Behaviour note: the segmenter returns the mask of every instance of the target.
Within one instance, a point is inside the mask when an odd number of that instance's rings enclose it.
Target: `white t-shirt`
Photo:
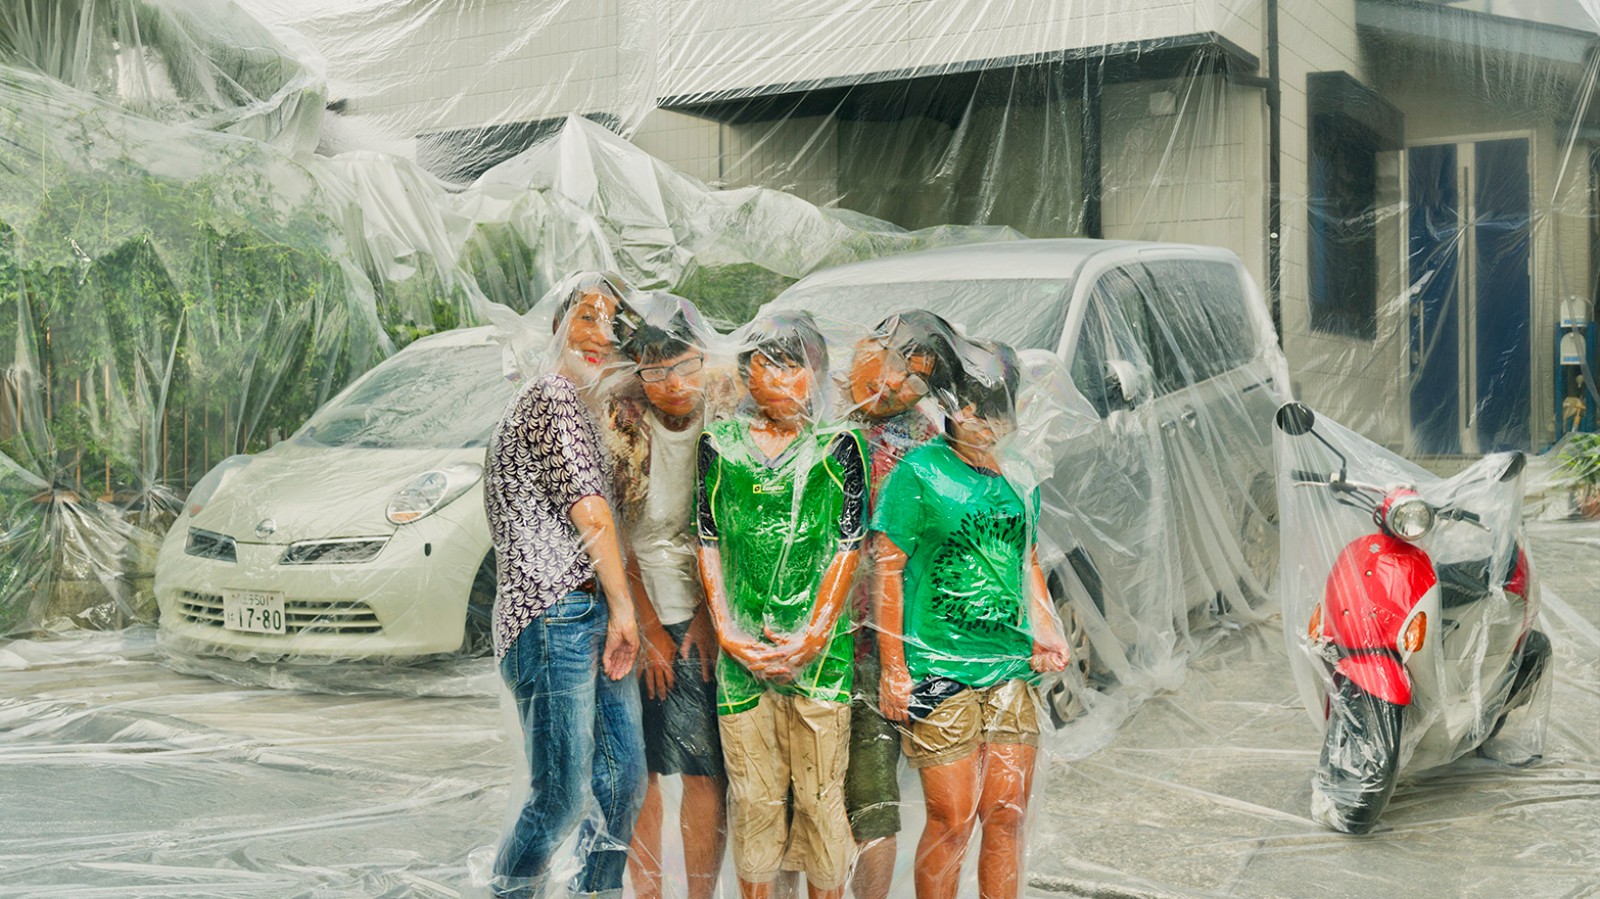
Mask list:
[[[693,516],[696,473],[696,449],[701,429],[693,426],[677,432],[666,428],[652,412],[649,417],[651,436],[649,493],[632,537],[633,550],[639,564],[648,596],[663,625],[683,623],[693,617],[700,595]]]

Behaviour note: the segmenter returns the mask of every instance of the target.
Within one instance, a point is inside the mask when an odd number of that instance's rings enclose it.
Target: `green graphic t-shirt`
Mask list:
[[[713,423],[700,438],[698,519],[700,540],[719,547],[730,612],[739,627],[759,639],[767,628],[780,635],[799,632],[810,618],[822,578],[837,551],[859,547],[866,525],[866,459],[863,438],[855,431],[823,434],[809,428],[801,432],[779,458],[769,460],[750,438],[748,418]],[[780,685],[759,680],[725,654],[718,662],[719,714],[735,714],[755,706],[762,692],[769,689],[832,701],[849,702],[852,668],[849,610],[842,611],[827,648],[789,683]]]
[[[1030,666],[1033,640],[1024,589],[1024,567],[1031,557],[1033,523],[1037,521],[1039,497],[1036,489],[1025,506],[1005,477],[967,465],[941,436],[908,454],[880,489],[871,529],[884,533],[908,557],[904,572],[903,628],[907,665],[914,680],[942,676],[979,689],[1016,678],[1037,679]]]

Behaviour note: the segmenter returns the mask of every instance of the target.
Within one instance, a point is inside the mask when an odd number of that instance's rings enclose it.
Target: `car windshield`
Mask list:
[[[294,439],[312,445],[374,448],[456,448],[486,445],[492,427],[516,390],[502,374],[501,347],[494,345],[440,347],[402,353],[381,364],[349,390],[318,410]]]
[[[974,337],[1002,341],[1018,349],[1042,349],[1054,352],[1059,346],[1073,283],[1065,278],[925,281],[854,285],[836,284],[794,288],[773,300],[772,309],[807,309],[818,315],[839,318],[870,327],[892,313],[918,308],[931,311],[958,325]]]

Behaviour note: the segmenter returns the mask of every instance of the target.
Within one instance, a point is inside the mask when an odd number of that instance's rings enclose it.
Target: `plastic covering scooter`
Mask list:
[[[1325,721],[1324,741],[1312,786],[1312,815],[1322,824],[1345,833],[1366,833],[1376,826],[1404,769],[1440,765],[1481,747],[1501,732],[1512,712],[1533,700],[1549,668],[1550,642],[1536,627],[1539,590],[1520,531],[1522,453],[1490,454],[1448,480],[1396,471],[1382,458],[1370,458],[1363,440],[1316,416],[1308,406],[1291,402],[1278,410],[1281,505],[1305,511],[1281,531],[1285,572],[1335,550],[1320,601],[1285,605],[1285,631],[1292,660],[1313,670],[1307,708]],[[1343,540],[1347,524],[1366,519],[1377,528]]]

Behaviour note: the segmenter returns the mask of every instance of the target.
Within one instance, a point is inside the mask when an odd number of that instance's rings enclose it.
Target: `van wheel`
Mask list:
[[[495,553],[491,549],[482,560],[474,578],[467,605],[462,652],[474,656],[489,655],[492,651],[493,614],[497,581]]]
[[[1275,484],[1269,476],[1261,475],[1253,482],[1239,533],[1240,546],[1246,570],[1240,574],[1239,582],[1241,593],[1249,602],[1252,608],[1259,611],[1275,594],[1280,555],[1279,532],[1279,511]]]
[[[1070,656],[1069,668],[1048,689],[1045,696],[1045,704],[1056,727],[1061,727],[1081,715],[1085,708],[1082,696],[1089,689],[1093,666],[1092,648],[1087,629],[1060,570],[1051,572],[1047,578],[1047,585],[1067,639]],[[1074,549],[1071,559],[1077,581],[1097,609],[1103,610],[1103,598],[1100,594],[1100,582],[1092,564],[1081,550]]]

